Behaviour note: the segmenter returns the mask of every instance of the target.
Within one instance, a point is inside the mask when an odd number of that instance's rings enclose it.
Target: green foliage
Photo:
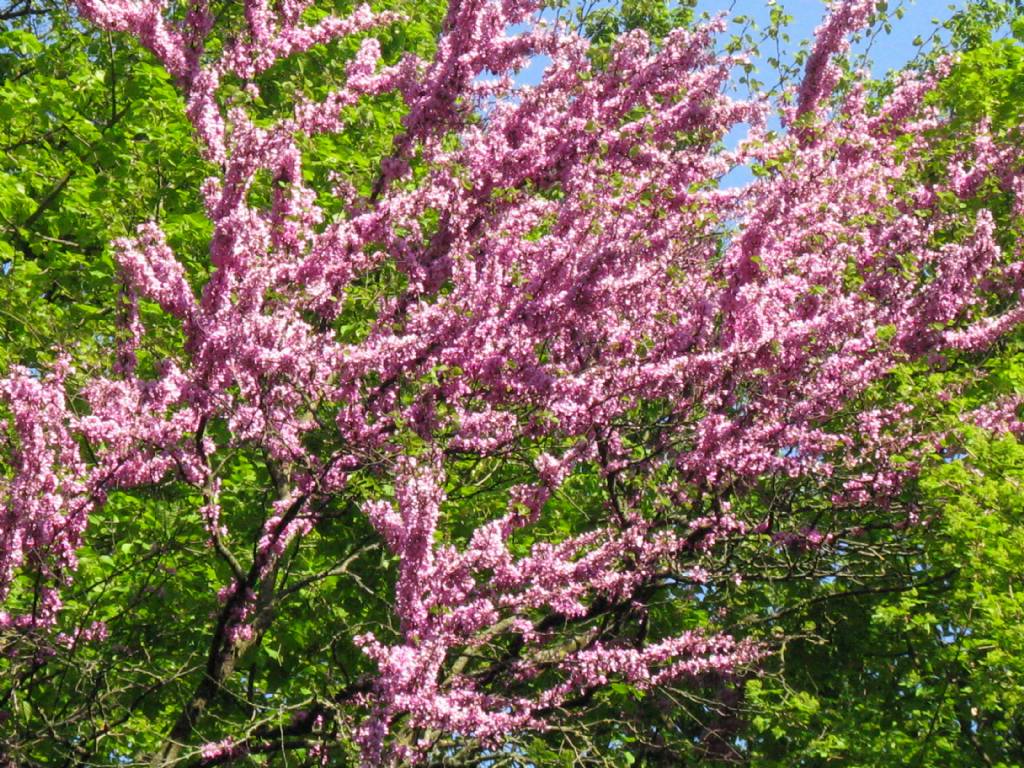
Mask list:
[[[683,0],[677,3],[671,3],[664,0],[623,0],[619,3],[603,5],[588,3],[578,3],[571,0],[551,0],[547,6],[554,9],[559,19],[565,19],[579,28],[591,42],[599,48],[605,47],[622,34],[636,29],[645,30],[655,41],[660,39],[673,29],[693,22],[696,0]]]
[[[197,274],[203,269],[202,248],[208,234],[196,188],[207,173],[199,161],[180,99],[163,70],[117,38],[78,32],[65,12],[54,7],[43,24],[8,28],[0,39],[0,145],[0,261],[4,267],[0,291],[0,365],[19,362],[31,365],[55,343],[72,342],[96,355],[109,354],[113,336],[113,316],[119,282],[108,248],[111,240],[133,231],[135,224],[158,215],[167,223],[168,236]]]
[[[958,62],[951,77],[944,83],[941,94],[942,102],[951,106],[959,118],[969,122],[985,119],[989,120],[995,130],[1000,131],[1017,128],[1024,111],[1024,48],[1018,35],[1024,34],[1024,17],[1014,27],[1016,36],[1011,39],[997,39],[964,53]]]
[[[884,565],[883,579],[873,584],[839,578],[817,590],[794,615],[791,637],[777,657],[777,674],[747,682],[746,703],[750,710],[748,741],[751,766],[999,766],[1009,768],[1024,761],[1021,736],[1024,725],[1024,593],[1020,590],[1024,563],[1024,503],[1020,491],[1024,476],[1024,447],[1012,437],[996,438],[972,431],[961,458],[934,464],[921,478],[917,500],[930,514],[927,524],[901,542],[902,552]]]

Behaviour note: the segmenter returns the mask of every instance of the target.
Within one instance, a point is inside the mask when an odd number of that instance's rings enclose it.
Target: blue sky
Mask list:
[[[905,13],[902,19],[893,19],[892,34],[881,33],[870,50],[874,75],[881,76],[891,69],[899,69],[918,53],[913,41],[918,35],[926,39],[936,29],[933,20],[946,21],[958,9],[965,5],[964,0],[915,0],[890,0],[890,12],[900,5]],[[794,20],[789,28],[791,51],[795,51],[801,41],[810,39],[823,17],[826,7],[822,0],[778,0],[774,4],[782,7]],[[698,11],[714,13],[724,10],[729,11],[731,16],[743,15],[755,19],[762,27],[767,24],[770,5],[766,0],[698,0]]]
[[[900,69],[919,53],[915,38],[927,40],[935,34],[941,35],[940,24],[948,19],[965,4],[964,0],[915,0],[889,0],[890,14],[898,7],[902,7],[902,18],[891,18],[892,32],[879,31],[873,40],[864,40],[854,50],[858,52],[868,51],[872,72],[877,77],[883,77],[888,71]],[[789,40],[781,58],[785,63],[805,43],[810,40],[827,11],[827,4],[821,0],[711,0],[698,0],[698,11],[714,14],[724,10],[732,17],[743,16],[751,18],[762,28],[767,27],[771,5],[782,7],[792,20],[787,29]],[[744,167],[734,169],[721,180],[722,185],[728,187],[746,184],[752,177],[750,171]],[[771,84],[776,79],[764,59],[775,53],[774,47],[769,51],[765,45],[762,49],[760,59],[755,62],[760,70],[759,79]],[[744,126],[738,126],[726,139],[726,145],[734,145],[746,132]]]

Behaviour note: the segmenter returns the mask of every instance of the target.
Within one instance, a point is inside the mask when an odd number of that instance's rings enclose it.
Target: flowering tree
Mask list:
[[[401,17],[361,7],[344,16],[322,15],[301,0],[249,1],[226,32],[203,1],[181,9],[146,0],[78,0],[85,21],[138,38],[176,82],[210,174],[201,189],[209,225],[208,266],[187,271],[156,220],[112,244],[123,285],[119,331],[102,370],[77,367],[73,350],[61,350],[48,370],[14,368],[1,383],[11,469],[2,482],[0,581],[8,603],[0,621],[13,698],[64,654],[113,642],[93,586],[66,605],[83,545],[109,509],[162,504],[172,512],[163,533],[139,551],[164,598],[179,580],[209,587],[186,644],[159,659],[129,636],[95,679],[112,680],[130,659],[132,684],[102,684],[118,712],[91,714],[91,727],[52,735],[76,759],[217,765],[291,752],[326,762],[356,748],[366,766],[514,759],[522,733],[559,731],[602,704],[603,692],[698,691],[712,701],[772,650],[697,614],[709,584],[755,576],[770,560],[859,540],[875,525],[906,525],[914,516],[896,501],[934,440],[903,401],[864,409],[863,396],[902,362],[941,365],[940,353],[981,350],[1020,322],[1021,263],[989,210],[966,205],[985,184],[1021,191],[1018,151],[979,123],[933,168],[943,112],[927,98],[948,67],[902,75],[882,99],[842,67],[850,35],[869,24],[873,1],[837,1],[819,29],[798,89],[741,100],[727,94],[730,75],[745,59],[715,52],[720,23],[672,31],[655,44],[640,30],[621,36],[598,62],[575,33],[538,22],[535,2],[452,0],[431,57],[381,61],[380,33]],[[342,169],[309,170],[318,146],[351,130],[365,104],[396,104],[403,122],[367,184]],[[262,100],[281,62],[350,35],[358,37],[343,82],[274,113]],[[776,477],[812,486],[846,516],[831,528],[743,501]],[[535,55],[551,59],[538,86],[522,87],[514,76]],[[257,659],[286,654],[285,680],[260,679]],[[723,190],[720,178],[741,164],[754,170],[752,183]],[[292,629],[294,607],[315,599],[325,612]],[[749,135],[731,150],[723,137],[745,123]],[[1011,413],[1004,403],[982,415],[990,421]],[[167,547],[192,540],[171,563]]]

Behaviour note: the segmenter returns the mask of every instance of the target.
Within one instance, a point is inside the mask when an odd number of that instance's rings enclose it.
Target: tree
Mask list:
[[[577,763],[669,763],[730,749],[729,701],[773,645],[732,634],[704,601],[745,580],[825,578],[832,570],[821,548],[864,563],[879,533],[914,524],[905,489],[937,446],[928,408],[899,397],[897,365],[938,366],[939,354],[981,351],[1020,322],[1020,266],[1013,242],[1020,215],[967,206],[984,184],[1016,189],[1020,152],[981,124],[960,123],[944,169],[934,167],[948,117],[927,98],[950,65],[905,75],[879,100],[840,65],[851,34],[869,22],[873,2],[839,1],[820,29],[797,90],[739,101],[722,90],[743,57],[715,53],[716,25],[624,34],[593,58],[583,37],[534,23],[534,3],[451,2],[432,54],[396,56],[408,34],[399,14],[362,7],[329,16],[296,0],[247,0],[241,10],[129,0],[79,0],[85,21],[136,38],[175,82],[210,177],[200,185],[209,235],[206,263],[152,220],[111,244],[122,290],[117,332],[89,340],[99,351],[83,365],[68,348],[31,367],[13,367],[0,386],[8,417],[1,554],[7,750],[15,762],[252,764],[289,754],[325,762],[481,764],[552,761],[559,737]],[[345,76],[292,95],[278,84],[303,56],[317,56]],[[381,158],[346,168],[329,153],[371,135]],[[552,60],[537,88],[519,87],[512,75],[537,54]],[[725,191],[716,182],[736,164],[754,167],[752,184]],[[722,138],[739,122],[753,127],[739,149],[725,150]],[[360,121],[388,114],[369,135]]]
[[[787,615],[772,628],[792,638],[771,665],[773,673],[751,681],[745,706],[748,725],[741,733],[746,761],[757,766],[835,765],[1008,766],[1020,764],[1021,689],[1016,665],[1020,659],[1018,557],[1021,522],[1015,499],[1019,482],[1019,444],[1008,435],[1021,433],[1015,410],[1022,392],[1020,330],[981,353],[946,355],[940,369],[912,366],[898,373],[899,397],[929,410],[933,430],[942,436],[942,454],[925,463],[903,495],[924,523],[875,535],[872,567],[857,566],[837,552],[827,554],[836,573],[824,581],[771,585],[769,602],[786,608]],[[1020,144],[1017,94],[1022,82],[1020,39],[993,37],[994,29],[1010,27],[1011,10],[994,3],[968,9],[947,24],[963,54],[932,98],[952,115],[944,141],[935,143],[936,162],[942,164],[958,140],[958,126],[984,119],[1001,141]],[[999,185],[983,185],[964,204],[993,211],[998,231],[1013,232],[1014,194]],[[732,595],[730,607],[740,620],[752,614],[751,603],[766,598],[754,588],[746,595]],[[964,425],[964,415],[993,402],[1000,403],[983,422],[994,435]]]

